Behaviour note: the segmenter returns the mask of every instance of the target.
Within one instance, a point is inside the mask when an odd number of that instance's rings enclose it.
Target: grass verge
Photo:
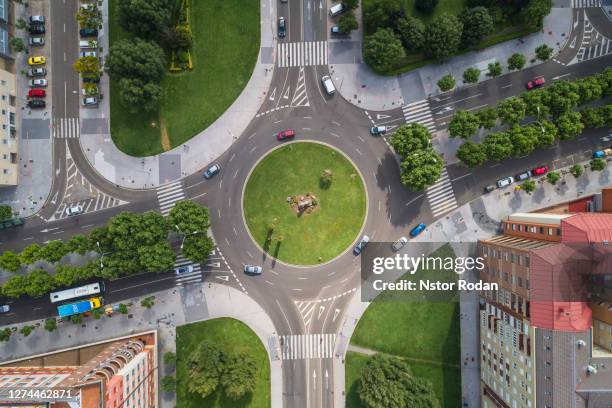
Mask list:
[[[263,408],[269,407],[271,403],[270,386],[270,367],[268,357],[265,348],[255,333],[248,327],[240,321],[229,318],[219,318],[177,327],[177,387],[176,392],[178,408],[199,408],[203,407],[218,408],[232,408],[236,407]],[[226,398],[220,389],[206,399],[202,398],[196,394],[192,394],[187,391],[187,368],[185,364],[185,360],[190,351],[202,341],[210,341],[218,344],[230,351],[243,351],[252,354],[258,363],[259,370],[257,386],[254,392],[249,396],[237,401]]]
[[[300,142],[293,143],[273,151],[256,166],[247,182],[244,194],[244,212],[247,225],[255,241],[272,256],[283,261],[294,264],[310,265],[329,260],[341,253],[355,240],[364,220],[366,208],[366,196],[363,183],[356,169],[341,153],[321,144]],[[313,213],[299,215],[288,205],[287,196],[301,196],[311,192],[317,199],[318,205]],[[320,184],[321,173],[328,168],[333,173],[331,185],[326,188]],[[277,225],[269,242],[268,231],[274,219],[277,219]]]

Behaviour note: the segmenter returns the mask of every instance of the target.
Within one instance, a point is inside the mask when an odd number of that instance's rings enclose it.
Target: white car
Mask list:
[[[258,275],[262,274],[263,270],[261,266],[251,265],[244,265],[244,272],[248,274]]]
[[[328,95],[333,95],[335,92],[335,88],[331,78],[329,75],[326,75],[321,78],[321,82],[325,90]]]
[[[29,80],[28,83],[30,87],[46,87],[48,83],[47,80],[48,79],[31,79],[33,80]]]
[[[387,131],[387,127],[385,126],[375,126],[370,128],[370,134],[374,135],[385,134]]]
[[[83,213],[83,207],[79,205],[75,205],[73,206],[67,207],[65,211],[66,215],[71,216],[78,215]]]
[[[180,275],[189,273],[193,272],[194,269],[192,265],[185,265],[187,266],[183,266],[175,268],[175,275]]]
[[[8,305],[3,305],[1,306],[0,307],[0,313],[8,313],[10,310],[10,306]]]
[[[97,52],[95,51],[81,51],[79,54],[79,55],[81,58],[86,57],[97,57]]]
[[[43,46],[45,43],[44,38],[40,37],[30,37],[28,42],[30,46]]]
[[[85,97],[87,98],[83,98],[83,105],[88,106],[93,106],[98,104],[98,99],[95,97]]]
[[[398,251],[404,247],[408,241],[407,238],[402,236],[396,241],[392,244],[392,250],[394,251]]]
[[[45,22],[45,17],[41,15],[31,15],[29,21],[30,19],[30,23],[39,23],[44,24]]]
[[[498,188],[501,188],[506,187],[510,185],[515,181],[513,177],[509,176],[501,179],[496,182]]]

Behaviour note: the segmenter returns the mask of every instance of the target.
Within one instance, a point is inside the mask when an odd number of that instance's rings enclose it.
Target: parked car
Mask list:
[[[175,275],[180,275],[189,273],[193,272],[194,269],[192,265],[184,265],[186,266],[181,266],[174,269],[175,273]]]
[[[261,266],[251,265],[244,265],[244,273],[255,275],[259,275],[262,274],[263,270]]]
[[[28,101],[28,103],[27,104],[29,108],[34,109],[40,108],[44,108],[46,107],[46,103],[44,100],[40,99],[35,99]]]
[[[82,28],[84,29],[80,29],[79,33],[81,37],[97,37],[98,35],[98,30],[94,28]]]
[[[606,148],[608,149],[604,149],[604,152],[606,156],[612,156],[612,148]]]
[[[345,7],[342,3],[338,3],[329,8],[329,15],[332,17],[334,17],[345,11],[346,8]]]
[[[330,29],[330,33],[333,35],[337,35],[346,34],[345,32],[341,31],[339,26],[332,26]]]
[[[8,313],[10,310],[10,306],[8,305],[3,305],[1,306],[0,307],[0,313]]]
[[[595,151],[593,154],[593,158],[604,158],[606,155],[604,151],[602,150],[598,150],[600,151]]]
[[[484,187],[484,191],[485,193],[489,193],[495,190],[495,186],[493,185],[488,185]]]
[[[393,251],[398,251],[404,247],[408,241],[407,238],[402,236],[396,241],[391,246]]]
[[[86,106],[93,106],[98,104],[98,98],[94,97],[85,97],[87,98],[83,98],[83,105]]]
[[[370,128],[370,134],[375,135],[385,134],[387,130],[387,127],[385,126],[375,126]]]
[[[98,76],[94,76],[96,77],[83,77],[83,82],[86,83],[99,83],[100,81],[100,77]]]
[[[27,71],[27,76],[29,77],[33,77],[46,76],[47,73],[46,68],[42,67],[37,67],[39,68],[32,68]]]
[[[46,63],[46,58],[43,56],[33,56],[35,57],[30,57],[28,60],[28,64],[32,66],[33,65],[41,65]]]
[[[204,172],[203,176],[207,179],[210,179],[218,173],[219,173],[220,169],[220,166],[216,163],[212,165]]]
[[[28,92],[28,98],[42,98],[46,97],[46,91],[43,89],[30,89]]]
[[[34,23],[44,24],[45,22],[45,17],[41,15],[33,15],[31,16],[30,16],[29,20],[31,24]]]
[[[516,175],[515,180],[519,181],[523,181],[529,179],[532,175],[530,170],[523,172]]]
[[[30,37],[28,41],[29,45],[32,46],[42,46],[46,43],[45,42],[43,37]]]
[[[65,211],[66,215],[71,216],[78,215],[83,213],[83,207],[79,205],[75,205],[67,207]]]
[[[360,241],[356,245],[353,250],[353,251],[355,255],[359,255],[361,253],[368,243],[370,239],[367,235],[364,235]]]
[[[47,79],[41,78],[39,79],[32,79],[28,81],[28,85],[31,87],[46,87],[48,83]]]
[[[549,169],[548,165],[542,165],[531,170],[532,175],[534,176],[538,176],[543,175],[547,173]]]
[[[278,133],[277,137],[279,141],[286,140],[284,139],[289,139],[295,137],[295,131],[292,129],[285,129],[285,130],[278,132]]]
[[[415,237],[421,233],[426,228],[426,224],[422,223],[420,223],[410,231],[410,235],[411,237]]]
[[[286,23],[285,18],[281,16],[278,20],[278,37],[282,37],[281,38],[285,37],[286,33]]]
[[[45,28],[44,24],[31,24],[28,30],[30,34],[36,35],[45,34],[46,31]]]
[[[498,188],[502,188],[511,185],[513,182],[514,184],[514,178],[510,176],[501,179],[496,182]]]
[[[543,86],[545,83],[545,78],[542,76],[538,77],[537,77],[532,80],[528,81],[526,84],[526,88],[528,89],[532,89]]]
[[[97,57],[97,52],[95,51],[81,51],[79,54],[80,59],[81,58],[86,57]]]

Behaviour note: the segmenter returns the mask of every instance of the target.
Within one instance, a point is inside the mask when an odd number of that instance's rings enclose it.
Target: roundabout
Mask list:
[[[358,236],[366,215],[366,194],[363,180],[355,166],[340,152],[324,144],[308,142],[295,142],[274,149],[258,162],[249,176],[243,192],[243,215],[251,236],[262,250],[282,262],[298,265],[310,265],[327,262],[344,252]]]

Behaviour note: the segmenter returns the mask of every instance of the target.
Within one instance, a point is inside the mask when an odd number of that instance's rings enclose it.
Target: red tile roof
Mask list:
[[[604,241],[612,242],[612,214],[604,213],[580,213],[564,219],[561,222],[561,236],[562,242],[589,243],[601,243]]]

